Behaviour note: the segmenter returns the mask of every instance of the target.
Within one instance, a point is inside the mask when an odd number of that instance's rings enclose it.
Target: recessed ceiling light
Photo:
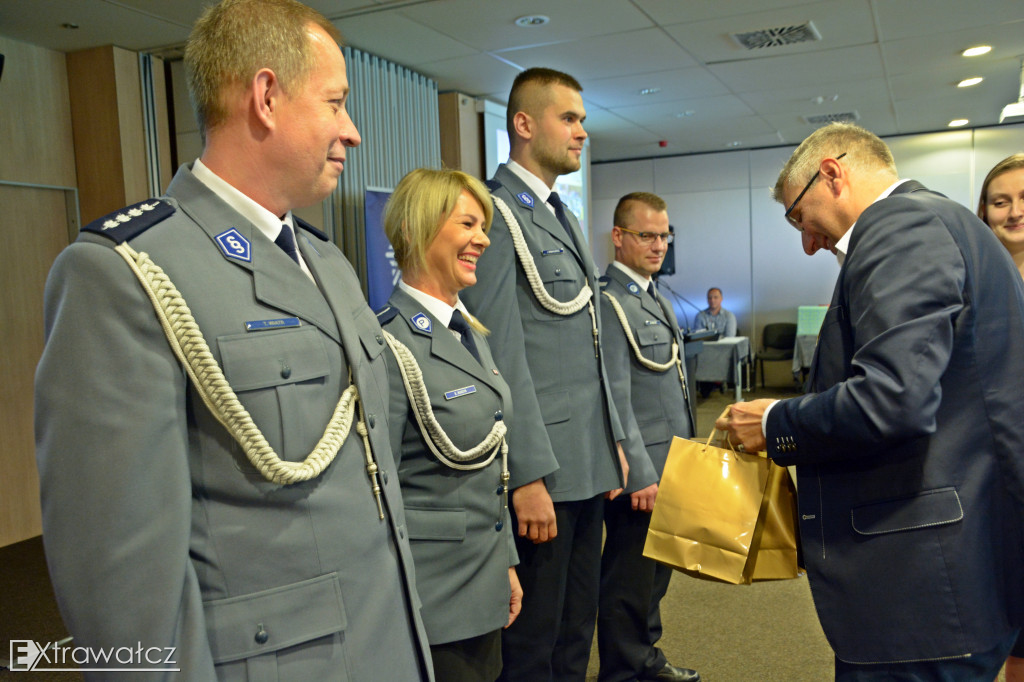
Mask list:
[[[726,147],[729,147],[734,148],[740,146],[742,143],[739,141],[733,141],[726,144]]]
[[[517,26],[524,27],[530,27],[544,25],[550,22],[550,17],[543,15],[526,15],[518,18],[514,22]]]
[[[639,90],[639,94],[643,96],[655,94],[661,91],[661,88],[655,87],[644,88]]]
[[[948,127],[961,127],[967,125],[970,121],[967,119],[955,119],[949,122]]]
[[[969,57],[979,56],[987,53],[991,51],[993,47],[986,45],[981,45],[966,49],[962,52],[962,56]]]
[[[678,118],[682,118],[691,117],[695,115],[695,111],[691,110],[686,110],[688,111],[679,112],[674,115]]]
[[[958,83],[956,87],[963,88],[968,87],[979,84],[984,80],[983,77],[973,77],[962,80]]]

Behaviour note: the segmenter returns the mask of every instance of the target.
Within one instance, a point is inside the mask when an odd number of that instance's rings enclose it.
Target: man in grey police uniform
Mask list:
[[[291,216],[291,208],[321,201],[336,185],[347,150],[361,141],[345,108],[348,86],[337,30],[319,14],[290,0],[229,0],[207,11],[194,28],[184,59],[206,142],[201,160],[179,170],[164,198],[143,202],[89,225],[54,265],[46,289],[46,346],[36,375],[37,454],[42,490],[44,543],[60,609],[77,647],[164,647],[185,679],[386,680],[430,679],[431,670],[387,429],[387,382],[382,331],[361,295],[353,269],[326,236]],[[301,461],[314,448],[351,378],[359,391],[357,417],[365,421],[378,475],[370,478],[363,441],[353,424],[334,461],[309,480],[288,485],[271,482],[258,470],[200,398],[174,354],[145,291],[115,244],[147,253],[177,287],[240,402],[286,465]],[[238,56],[236,81],[214,82],[227,53]],[[283,224],[298,237],[295,257],[273,243]],[[273,34],[273,54],[261,51],[254,37]]]
[[[612,237],[616,260],[606,269],[602,302],[603,333],[602,344],[620,416],[626,424],[635,419],[640,438],[623,444],[629,463],[629,483],[622,498],[605,502],[606,539],[602,556],[601,593],[598,622],[599,680],[605,682],[636,680],[695,682],[701,678],[695,671],[671,665],[656,644],[662,633],[660,603],[668,588],[673,569],[642,556],[649,523],[673,435],[688,438],[693,436],[685,377],[683,341],[671,303],[657,292],[652,277],[661,269],[672,236],[665,201],[652,193],[636,192],[623,196],[615,207]],[[644,359],[638,358],[630,337]]]
[[[491,243],[478,262],[477,284],[463,292],[462,299],[492,332],[489,341],[499,369],[510,385],[517,416],[510,430],[513,507],[524,599],[521,617],[503,634],[503,679],[536,681],[557,678],[582,679],[585,675],[597,612],[603,496],[624,486],[625,462],[617,443],[623,439],[622,427],[612,405],[598,338],[600,327],[598,274],[575,216],[564,210],[564,227],[548,197],[558,175],[578,170],[586,133],[581,125],[585,114],[578,83],[571,76],[547,69],[530,69],[518,75],[510,93],[507,120],[511,147],[509,163],[501,165],[489,183],[498,209],[489,235]],[[537,298],[547,295],[562,303],[578,297],[587,285],[592,293],[575,312],[554,312]],[[515,252],[508,219],[501,213],[499,200],[519,226],[527,251],[526,260]],[[527,277],[527,269],[541,290],[535,292]]]

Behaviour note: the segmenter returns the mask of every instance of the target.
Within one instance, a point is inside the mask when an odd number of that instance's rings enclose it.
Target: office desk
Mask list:
[[[742,389],[743,383],[742,365],[749,362],[750,345],[748,337],[731,337],[713,341],[705,341],[701,352],[697,359],[696,381],[709,382],[729,382],[734,384],[736,401],[742,401]]]

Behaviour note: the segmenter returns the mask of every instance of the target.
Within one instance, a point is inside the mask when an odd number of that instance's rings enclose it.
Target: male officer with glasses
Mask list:
[[[911,180],[899,180],[891,152],[878,137],[852,124],[832,124],[818,130],[799,146],[781,172],[773,194],[801,235],[808,256],[825,247],[839,257],[841,268],[810,372],[810,393],[792,400],[739,402],[717,424],[751,451],[764,450],[780,465],[797,465],[802,549],[819,618],[835,654],[836,680],[991,680],[996,677],[1021,625],[1021,592],[1024,587],[1024,418],[1024,288],[1015,266],[990,230],[969,210]]]
[[[611,236],[616,256],[605,272],[602,302],[603,344],[613,396],[630,437],[622,444],[629,463],[630,475],[624,496],[604,502],[604,515],[606,538],[601,563],[601,588],[598,620],[599,682],[654,680],[666,682],[693,682],[701,679],[696,671],[671,665],[656,644],[662,633],[660,603],[668,588],[673,569],[643,556],[643,549],[659,483],[673,435],[687,438],[694,436],[685,374],[683,342],[672,305],[656,290],[652,276],[660,270],[672,237],[665,200],[652,193],[636,192],[623,196],[616,206]]]

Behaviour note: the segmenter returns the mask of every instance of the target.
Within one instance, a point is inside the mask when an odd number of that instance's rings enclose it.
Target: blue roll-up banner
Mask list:
[[[385,205],[393,190],[376,188],[368,188],[365,192],[364,217],[365,227],[366,261],[369,305],[374,310],[378,310],[384,306],[401,276],[392,248],[386,237],[383,226],[383,218]]]

